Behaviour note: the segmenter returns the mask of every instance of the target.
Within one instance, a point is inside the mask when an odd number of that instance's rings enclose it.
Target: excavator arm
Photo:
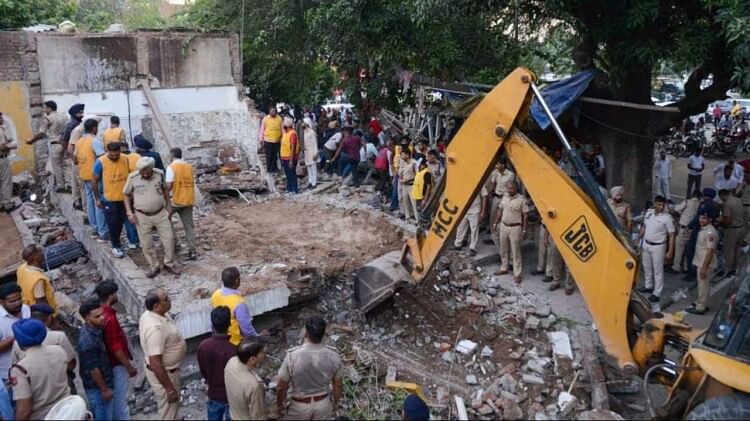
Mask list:
[[[599,331],[601,339],[609,354],[616,358],[621,368],[634,372],[637,368],[627,336],[628,308],[637,274],[637,264],[633,251],[621,230],[612,224],[614,217],[598,191],[585,193],[567,175],[515,126],[526,116],[533,94],[538,92],[533,84],[534,76],[528,69],[518,68],[493,89],[474,110],[446,149],[446,173],[442,181],[431,226],[427,232],[418,231],[416,238],[408,239],[403,250],[380,257],[355,271],[355,299],[363,311],[368,311],[389,297],[402,282],[421,282],[429,273],[483,184],[500,152],[504,149],[543,219],[544,223],[578,285]]]

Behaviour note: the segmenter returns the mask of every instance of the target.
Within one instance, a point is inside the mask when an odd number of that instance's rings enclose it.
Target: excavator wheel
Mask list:
[[[735,394],[721,396],[707,400],[698,405],[689,412],[686,418],[688,420],[746,420],[750,419],[750,395],[738,392],[733,393]]]

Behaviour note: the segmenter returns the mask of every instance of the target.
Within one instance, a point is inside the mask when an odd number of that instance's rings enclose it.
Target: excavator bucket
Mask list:
[[[402,251],[395,251],[381,256],[358,268],[354,273],[354,296],[355,302],[359,309],[364,313],[368,312],[386,300],[394,294],[397,289],[405,283],[411,282],[412,278],[411,275],[401,263]]]

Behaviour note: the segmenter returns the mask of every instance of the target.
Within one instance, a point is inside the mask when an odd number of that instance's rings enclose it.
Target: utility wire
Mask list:
[[[610,129],[630,136],[642,138],[646,139],[657,140],[662,137],[657,136],[645,135],[625,130],[608,124],[598,120],[583,112],[580,108],[576,108],[580,115],[589,120],[597,124]]]

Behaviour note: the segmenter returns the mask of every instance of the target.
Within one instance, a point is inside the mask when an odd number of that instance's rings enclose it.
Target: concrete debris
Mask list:
[[[489,358],[493,356],[493,351],[489,346],[485,345],[482,349],[480,356],[484,358]]]
[[[451,351],[447,351],[442,354],[442,360],[447,363],[451,363],[454,362],[454,355]]]
[[[478,384],[478,381],[476,376],[472,374],[468,374],[470,375],[466,375],[465,382],[470,385],[474,385]]]
[[[191,290],[191,297],[195,299],[204,299],[208,298],[211,294],[211,292],[208,288],[204,287],[196,287]]]
[[[530,374],[523,374],[522,379],[523,382],[528,384],[539,385],[545,385],[545,381],[542,377]]]
[[[575,396],[567,392],[563,391],[558,395],[557,402],[557,409],[562,417],[568,418],[578,401]]]
[[[543,304],[542,304],[535,306],[534,313],[537,317],[544,318],[548,317],[551,313],[551,309],[549,305]]]
[[[535,330],[539,328],[542,321],[538,318],[533,316],[529,316],[526,320],[525,327],[528,330]]]
[[[455,394],[454,399],[456,405],[457,413],[457,419],[460,421],[468,421],[468,415],[464,401],[460,396],[456,395]]]
[[[464,355],[470,355],[476,351],[478,344],[474,342],[466,339],[459,341],[456,347],[456,351]]]
[[[494,413],[494,412],[493,408],[486,404],[485,404],[478,408],[477,411],[478,413],[483,416],[487,416]]]
[[[595,409],[579,413],[575,418],[576,420],[587,421],[604,420],[608,420],[615,421],[624,420],[624,418],[618,414],[609,410]]]
[[[573,354],[569,337],[567,333],[562,331],[557,331],[553,332],[548,332],[547,335],[549,339],[552,344],[553,350],[554,355],[568,358],[572,360],[573,358]]]
[[[515,401],[503,399],[498,399],[495,404],[502,409],[503,419],[506,420],[519,420],[524,419],[524,415],[523,411],[520,407]]]
[[[503,391],[511,393],[515,393],[518,385],[517,381],[512,375],[508,374],[503,374],[505,375],[501,376],[498,382],[500,387]]]

